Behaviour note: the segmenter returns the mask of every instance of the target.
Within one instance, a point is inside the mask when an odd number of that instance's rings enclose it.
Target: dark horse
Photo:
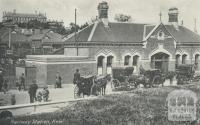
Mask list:
[[[93,84],[93,80],[95,76],[90,76],[86,77],[81,77],[80,80],[77,85],[78,87],[77,95],[80,96],[82,94],[84,98],[84,95],[90,96],[91,93],[90,92],[91,88]]]
[[[105,95],[106,86],[109,81],[111,81],[111,77],[109,73],[108,75],[104,76],[95,77],[94,80],[94,81],[93,85],[91,89],[91,93],[93,93],[93,90],[96,89],[96,91],[100,93],[101,95]],[[97,96],[97,93],[96,94]]]

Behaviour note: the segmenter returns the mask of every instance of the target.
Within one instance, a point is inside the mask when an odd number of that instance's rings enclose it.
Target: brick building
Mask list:
[[[87,57],[87,63],[84,59],[82,62],[82,65],[80,65],[80,61],[63,61],[60,67],[61,62],[54,61],[51,65],[48,61],[42,62],[37,60],[37,58],[34,59],[34,64],[36,65],[40,63],[40,66],[47,68],[44,72],[52,77],[50,70],[54,69],[54,71],[59,70],[64,75],[69,76],[67,81],[69,82],[72,81],[73,73],[75,68],[84,69],[89,62],[91,64],[87,68],[92,71],[98,74],[107,74],[111,73],[111,68],[114,66],[134,66],[134,72],[138,73],[140,65],[145,69],[149,69],[154,68],[159,69],[164,72],[175,71],[176,65],[181,64],[196,64],[196,70],[200,70],[200,36],[194,32],[181,25],[179,25],[178,20],[178,8],[170,8],[168,13],[169,17],[168,25],[161,22],[159,24],[155,25],[136,23],[132,23],[110,22],[108,18],[108,11],[109,7],[107,2],[101,2],[98,6],[98,10],[99,18],[96,22],[83,29],[75,34],[69,36],[64,38],[64,42],[65,48],[56,53],[66,56],[64,57]],[[66,65],[72,65],[73,63],[73,68],[65,68],[69,66]]]
[[[143,24],[135,23],[129,23],[109,22],[108,17],[108,4],[105,2],[101,2],[98,7],[99,16],[99,20],[76,34],[76,39],[78,44],[79,54],[82,55],[91,57],[96,63],[97,67],[99,73],[106,73],[110,72],[110,67],[114,65],[127,66],[133,66],[137,69],[138,66],[142,65],[145,69],[156,68],[160,69],[164,72],[171,71],[175,71],[175,64],[196,64],[199,70],[200,39],[199,35],[183,26],[178,23],[178,8],[170,8],[168,13],[169,17],[168,25],[161,22],[156,25]],[[75,42],[75,35],[65,39],[65,49],[64,54],[72,54],[76,55],[76,44],[72,44]]]
[[[15,23],[26,23],[32,20],[36,20],[42,22],[46,22],[47,18],[45,14],[39,13],[32,14],[26,13],[16,13],[16,10],[12,11],[14,12],[3,12],[2,22],[11,21]]]

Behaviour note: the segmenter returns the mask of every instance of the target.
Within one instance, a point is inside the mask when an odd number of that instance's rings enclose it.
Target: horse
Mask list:
[[[91,76],[86,78],[84,77],[80,77],[80,79],[77,85],[79,90],[78,91],[78,95],[80,96],[82,94],[84,98],[84,95],[90,96],[91,92],[90,94],[91,90],[91,88],[93,84],[93,80],[95,76]]]
[[[153,79],[151,83],[152,88],[154,85],[158,85],[162,84],[162,88],[164,85],[164,83],[166,79],[164,76],[165,75],[160,74],[162,75],[156,75]]]
[[[138,75],[140,76],[134,75],[130,76],[129,75],[128,82],[130,83],[134,83],[135,88],[139,87],[137,86],[141,84],[145,87],[148,85],[150,85],[149,82],[149,78],[144,75]]]
[[[96,86],[97,93],[98,91],[101,95],[105,95],[105,92],[107,83],[111,81],[111,77],[109,73],[108,75],[101,77],[103,76],[99,76],[99,79],[97,76],[94,80],[94,84],[96,84],[93,86]]]

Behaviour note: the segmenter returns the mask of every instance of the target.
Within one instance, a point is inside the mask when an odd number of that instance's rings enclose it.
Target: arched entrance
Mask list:
[[[163,72],[166,73],[168,71],[169,59],[169,55],[165,53],[161,52],[154,54],[151,58],[151,68],[158,69],[159,69]]]
[[[108,74],[112,74],[112,70],[113,58],[115,57],[111,56],[108,56],[107,59],[107,69],[106,73]]]
[[[99,56],[97,59],[97,71],[98,75],[102,75],[103,73],[104,64],[103,66],[104,62],[105,57],[103,56]]]

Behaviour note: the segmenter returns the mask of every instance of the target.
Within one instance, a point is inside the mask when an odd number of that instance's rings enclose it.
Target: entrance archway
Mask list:
[[[103,56],[99,56],[97,59],[97,71],[98,75],[102,75],[103,73],[104,64],[103,66],[104,62],[105,57]]]
[[[159,69],[163,72],[166,73],[168,71],[169,59],[169,55],[165,53],[161,52],[154,54],[151,58],[151,67],[155,69]]]
[[[108,56],[107,59],[107,69],[106,73],[108,74],[112,74],[112,70],[113,58],[115,57],[111,56]]]

